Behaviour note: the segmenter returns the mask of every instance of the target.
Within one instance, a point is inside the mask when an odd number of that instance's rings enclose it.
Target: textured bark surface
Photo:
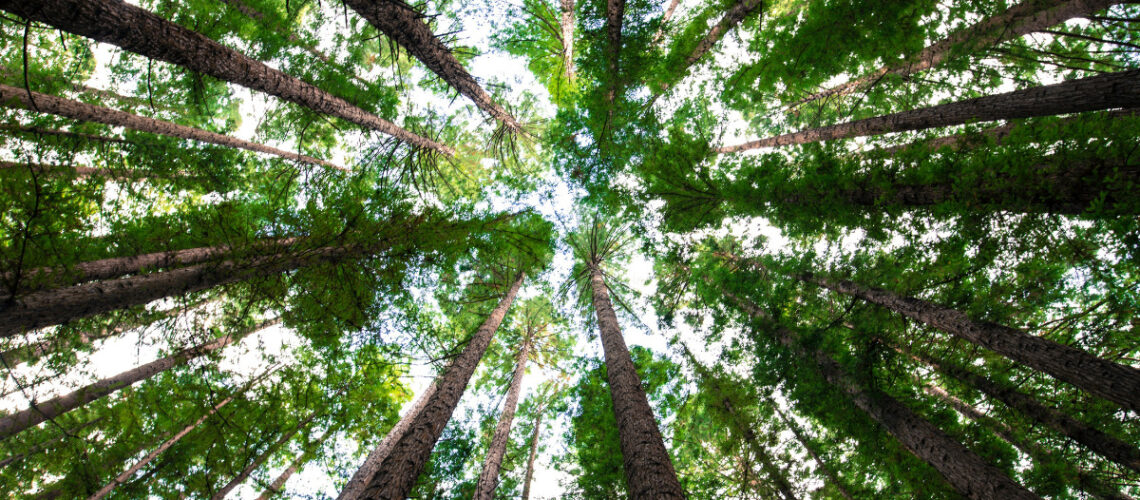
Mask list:
[[[278,494],[282,491],[284,485],[300,468],[313,459],[317,451],[328,438],[336,434],[337,428],[330,428],[324,432],[321,436],[313,440],[300,455],[290,463],[288,467],[272,481],[258,498],[258,500],[267,500]]]
[[[393,426],[375,449],[370,453],[339,495],[337,500],[347,500],[359,498],[364,489],[371,480],[383,461],[388,456],[395,445],[407,432],[421,411],[425,408],[435,392],[439,383],[438,376],[418,398],[411,409]]]
[[[399,439],[389,454],[383,461],[366,488],[358,498],[374,500],[404,500],[412,489],[468,384],[471,377],[493,339],[494,335],[518,292],[524,278],[521,272],[517,278],[497,305],[476,332],[462,352],[448,367],[440,378],[438,386],[421,412],[417,414],[407,433]]]
[[[95,382],[72,392],[38,403],[34,402],[30,408],[0,418],[0,440],[5,439],[22,431],[48,420],[56,418],[70,411],[179,365],[183,364],[192,359],[223,348],[247,335],[276,324],[280,321],[274,320],[262,324],[245,334],[236,336],[228,335],[200,345],[182,350],[167,356],[107,378]]]
[[[606,0],[606,25],[608,46],[606,50],[610,77],[612,81],[610,87],[605,96],[607,113],[603,128],[602,136],[613,121],[614,103],[618,94],[622,92],[622,84],[619,71],[620,62],[620,55],[622,47],[622,27],[624,18],[625,0]]]
[[[112,126],[119,126],[143,132],[202,142],[278,156],[285,159],[345,171],[350,169],[319,159],[293,153],[268,146],[204,130],[146,117],[32,91],[30,99],[27,90],[0,84],[0,103],[5,106],[31,110],[77,120],[94,122]]]
[[[430,70],[509,129],[519,133],[526,133],[513,116],[495,102],[459,62],[450,51],[432,32],[430,27],[422,20],[423,16],[412,7],[401,0],[345,0],[345,3],[388,37],[403,47]]]
[[[1063,22],[1070,19],[1087,16],[1121,2],[1117,0],[1026,0],[997,15],[983,19],[977,23],[953,33],[948,37],[923,49],[917,56],[895,65],[882,67],[870,74],[849,82],[808,96],[792,104],[796,106],[826,97],[845,95],[874,84],[886,75],[891,74],[905,77],[931,68],[941,63],[952,54],[970,52],[1005,41],[1017,38]]]
[[[522,500],[529,500],[532,481],[534,473],[534,467],[538,450],[538,443],[541,433],[542,418],[545,411],[545,403],[536,412],[532,431],[531,442],[524,479],[522,495]]]
[[[790,429],[797,440],[805,449],[819,468],[827,478],[829,483],[833,485],[841,494],[846,500],[855,500],[853,495],[849,492],[833,469],[824,461],[804,434],[796,422],[783,413],[776,404],[772,404],[775,411],[783,423]]]
[[[671,19],[681,0],[671,0],[663,14],[660,22],[660,26],[654,35],[651,42],[651,46],[656,46],[663,38],[666,25]]]
[[[327,115],[335,116],[364,127],[384,133],[416,146],[453,156],[455,150],[431,140],[412,133],[301,80],[283,73],[200,34],[168,21],[150,12],[119,0],[43,0],[32,2],[17,0],[0,0],[0,8],[34,21],[43,22],[59,29],[107,43],[144,56],[184,67],[232,83],[268,94]]]
[[[604,351],[607,378],[619,434],[620,446],[623,458],[623,469],[631,499],[681,499],[685,497],[666,449],[661,434],[629,352],[624,341],[602,272],[596,265],[592,265],[590,271],[592,298]]]
[[[562,57],[564,66],[568,80],[574,81],[576,74],[576,70],[573,58],[574,52],[575,0],[560,0],[560,20],[561,38],[563,50]]]
[[[863,386],[833,359],[822,351],[810,351],[802,347],[797,333],[779,326],[773,329],[776,340],[813,362],[825,380],[849,397],[852,402],[880,425],[911,453],[934,467],[950,485],[965,497],[978,500],[1001,499],[1037,499],[1041,498],[1012,480],[1001,470],[986,462],[963,445],[886,393]],[[725,295],[732,299],[749,317],[770,321],[768,314],[757,306],[726,291]]]
[[[495,490],[499,483],[499,473],[510,437],[510,433],[521,389],[531,345],[531,340],[528,335],[521,348],[516,360],[516,365],[502,410],[477,482],[473,499],[478,500],[493,500]]]
[[[683,75],[689,68],[714,47],[717,42],[727,33],[738,25],[750,14],[763,5],[761,0],[739,0],[730,7],[716,25],[715,24],[698,43],[686,59],[684,67],[679,74]]]
[[[321,414],[319,411],[313,411],[304,419],[268,447],[249,464],[236,476],[211,496],[211,500],[220,500],[226,497],[232,490],[236,488],[248,478],[256,469],[260,467],[274,454],[300,431],[309,424]]]
[[[833,280],[802,273],[801,279],[840,293],[876,304],[909,318],[926,324],[1003,355],[1010,359],[1053,376],[1095,395],[1117,403],[1129,410],[1140,412],[1140,369],[1122,365],[1100,358],[1079,349],[1058,343],[1006,326],[970,318],[965,313],[911,297],[902,296],[886,290],[863,286],[847,280]]]
[[[972,122],[1034,117],[1122,108],[1140,107],[1140,70],[1129,70],[1049,85],[906,111],[770,137],[737,145],[715,148],[716,153],[733,153],[755,149],[899,132],[963,124]]]

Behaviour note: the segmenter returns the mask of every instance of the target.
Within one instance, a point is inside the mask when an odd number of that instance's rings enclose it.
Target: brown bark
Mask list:
[[[562,54],[564,67],[569,81],[575,80],[576,71],[573,58],[574,44],[575,0],[560,0],[561,12],[560,24],[563,52]]]
[[[854,500],[854,497],[847,489],[836,473],[821,457],[796,423],[786,415],[773,403],[773,407],[778,416],[783,422],[793,433],[797,440],[805,449],[812,458],[831,484],[840,492],[842,496],[848,500]]]
[[[28,448],[26,451],[9,456],[0,461],[0,469],[1,469],[26,457],[37,453],[47,447],[68,437],[77,437],[76,434],[81,430],[97,423],[105,419],[105,417],[98,417],[61,432],[61,434],[53,438],[41,442]]]
[[[80,102],[48,95],[32,91],[30,99],[27,90],[0,84],[0,104],[9,107],[32,110],[77,120],[94,122],[112,126],[120,126],[138,131],[202,142],[278,156],[285,159],[345,171],[349,169],[318,159],[208,131]]]
[[[516,365],[500,417],[476,484],[475,491],[473,498],[477,500],[493,500],[495,491],[499,482],[499,473],[510,436],[510,432],[517,406],[531,346],[531,335],[527,336],[517,356]]]
[[[492,341],[494,335],[518,292],[525,277],[521,272],[498,304],[473,336],[462,352],[448,367],[440,378],[438,386],[423,410],[417,415],[407,433],[398,440],[391,452],[383,461],[362,494],[357,498],[375,500],[402,500],[406,498],[430,456],[431,452],[442,433],[479,362]]]
[[[624,17],[625,0],[606,0],[606,24],[608,44],[607,51],[607,57],[611,82],[610,88],[605,96],[607,113],[601,136],[605,137],[605,132],[613,121],[614,105],[617,96],[622,90],[621,76],[619,72],[619,63],[622,44],[622,28]]]
[[[334,435],[338,429],[334,427],[329,429],[319,437],[312,441],[306,449],[274,480],[258,498],[258,500],[267,500],[280,493],[284,485],[290,477],[298,471],[305,464],[312,460],[317,451],[328,438]]]
[[[211,500],[220,500],[225,498],[232,490],[236,488],[248,478],[256,469],[260,467],[295,435],[319,416],[321,415],[321,411],[313,411],[304,419],[269,446],[249,464],[236,476],[211,496]]]
[[[57,136],[81,139],[92,142],[127,144],[133,143],[124,139],[117,138],[84,133],[74,132],[56,129],[48,129],[39,127],[12,125],[0,125],[0,130],[16,133],[24,133],[39,136]]]
[[[62,30],[114,45],[131,52],[173,64],[229,82],[268,94],[321,113],[337,117],[364,127],[390,135],[421,148],[430,149],[449,155],[454,155],[453,149],[412,133],[361,109],[308,83],[279,71],[193,31],[166,20],[150,12],[119,0],[44,0],[31,3],[20,0],[0,0],[0,8],[31,20],[45,23]]]
[[[679,6],[680,0],[671,0],[662,17],[660,26],[654,35],[651,42],[651,46],[655,46],[659,44],[664,35],[666,25],[671,19],[677,7]]]
[[[855,406],[881,425],[909,451],[939,472],[946,481],[965,497],[978,500],[999,498],[1008,499],[1036,499],[1040,498],[1012,480],[1001,470],[986,462],[963,445],[889,395],[876,389],[863,386],[826,353],[817,350],[811,351],[802,347],[798,334],[784,327],[776,326],[773,330],[776,340],[814,363],[822,376],[850,399]],[[725,291],[725,295],[731,299],[751,318],[771,321],[769,315],[757,306]]]
[[[798,278],[836,292],[882,306],[906,317],[926,324],[1003,355],[1010,359],[1069,383],[1090,393],[1114,402],[1129,410],[1140,412],[1140,370],[1097,357],[1082,350],[1032,335],[1017,329],[985,321],[974,320],[964,313],[916,298],[899,295],[886,290],[863,286],[847,280],[833,280],[808,274],[800,274]]]
[[[698,43],[686,58],[683,69],[678,73],[682,75],[703,56],[714,47],[721,38],[740,23],[750,14],[762,5],[762,0],[737,0],[725,13],[718,23],[712,27]]]
[[[770,137],[737,145],[715,148],[716,153],[733,153],[762,148],[801,144],[830,140],[957,125],[979,121],[989,121],[1084,112],[1118,108],[1140,107],[1140,70],[1129,70],[1054,84],[906,111]]]
[[[197,346],[181,350],[175,353],[107,378],[102,379],[70,393],[58,396],[42,403],[35,403],[29,408],[0,418],[0,441],[27,429],[60,416],[70,411],[177,366],[185,363],[192,359],[205,355],[223,348],[247,335],[276,324],[280,321],[274,320],[265,323],[242,335],[227,335]]]
[[[624,341],[601,269],[591,262],[590,271],[592,298],[604,351],[607,373],[623,458],[623,469],[631,499],[683,499],[684,495],[634,364]]]
[[[346,0],[345,3],[381,32],[404,48],[429,69],[511,131],[525,134],[524,130],[514,117],[493,100],[459,62],[450,51],[432,32],[430,27],[422,20],[423,16],[412,7],[401,0]]]
[[[914,57],[894,65],[881,67],[873,73],[841,85],[808,96],[790,105],[794,107],[829,96],[841,96],[872,85],[890,73],[904,77],[938,66],[952,54],[971,52],[1005,41],[1014,39],[1074,18],[1085,17],[1121,2],[1117,0],[1026,0],[1001,13],[981,20],[977,23],[953,33],[948,37],[925,48]]]
[[[31,170],[38,174],[63,174],[69,172],[73,172],[78,178],[85,178],[95,176],[112,178],[117,177],[126,177],[135,178],[148,177],[148,175],[140,172],[131,170],[115,171],[108,169],[94,168],[81,165],[59,165],[23,162],[0,161],[0,171],[4,170],[21,171]]]
[[[538,442],[540,438],[542,419],[545,409],[544,405],[538,408],[535,415],[532,432],[531,441],[525,474],[522,495],[522,500],[529,500],[531,486],[533,478],[538,449]]]

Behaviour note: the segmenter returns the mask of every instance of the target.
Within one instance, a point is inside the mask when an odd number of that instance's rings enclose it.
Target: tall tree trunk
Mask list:
[[[797,440],[805,449],[812,458],[831,484],[839,491],[842,496],[848,500],[854,500],[854,496],[849,492],[835,471],[826,463],[807,438],[797,424],[780,410],[778,406],[773,402],[772,406],[782,421],[793,433]]]
[[[119,126],[143,132],[202,142],[278,156],[285,159],[343,171],[350,170],[326,161],[217,133],[89,104],[78,101],[62,98],[18,88],[0,84],[0,101],[4,106],[37,111],[76,120],[93,122],[113,126]]]
[[[280,320],[272,320],[240,335],[227,335],[201,345],[185,349],[132,369],[98,381],[67,394],[62,395],[41,403],[33,403],[30,408],[0,418],[0,440],[5,439],[22,431],[48,420],[56,418],[70,411],[160,373],[193,359],[223,348],[247,335],[279,323]]]
[[[1004,384],[999,383],[960,367],[939,362],[928,356],[920,354],[902,346],[895,346],[895,349],[917,361],[933,368],[939,372],[977,390],[1015,410],[1027,417],[1072,439],[1105,458],[1131,469],[1140,472],[1140,448],[1104,433],[1080,421],[1057,409],[1047,406],[1036,399]]]
[[[61,434],[53,438],[43,441],[32,446],[23,452],[14,454],[0,461],[0,469],[1,469],[26,457],[37,453],[47,447],[68,437],[76,438],[76,434],[81,430],[97,423],[105,419],[105,417],[98,417],[61,432]]]
[[[237,475],[211,496],[211,500],[222,500],[233,490],[246,480],[256,469],[260,467],[295,435],[319,416],[321,415],[321,411],[313,411],[304,419],[269,446],[249,464]]]
[[[936,66],[955,53],[969,53],[991,45],[1014,39],[1075,18],[1087,16],[1121,2],[1120,0],[1025,0],[1001,13],[984,19],[966,28],[954,32],[950,36],[927,47],[914,57],[890,66],[885,66],[868,75],[808,96],[790,105],[794,107],[826,97],[845,95],[874,84],[889,74],[906,77]]]
[[[663,38],[667,24],[671,19],[681,0],[670,0],[670,2],[662,16],[660,24],[651,41],[651,46],[656,47]]]
[[[355,500],[361,496],[365,488],[370,482],[383,461],[388,457],[395,445],[408,431],[418,416],[431,400],[441,380],[437,377],[416,400],[411,409],[393,426],[375,449],[369,454],[339,495],[337,500]]]
[[[319,437],[313,440],[305,450],[272,482],[258,498],[258,500],[268,500],[280,493],[287,480],[301,468],[305,464],[312,460],[314,456],[326,440],[337,432],[338,427],[334,427],[329,429]]]
[[[359,499],[401,500],[405,499],[413,487],[460,399],[473,373],[493,339],[494,334],[502,321],[522,284],[525,275],[520,273],[504,296],[476,332],[462,352],[448,367],[440,378],[438,386],[422,411],[418,413],[407,433],[399,439],[389,454],[382,462]]]
[[[609,69],[609,76],[612,80],[610,87],[605,96],[607,115],[600,136],[604,137],[606,131],[613,121],[614,105],[617,96],[622,90],[622,78],[619,72],[619,64],[622,45],[622,27],[624,18],[625,0],[606,0],[606,23],[608,46],[606,50]]]
[[[477,481],[473,498],[477,500],[493,500],[495,491],[499,483],[499,473],[510,437],[510,432],[517,406],[531,346],[532,336],[528,335],[524,341],[516,360],[516,368],[513,373],[507,396],[481,471]]]
[[[403,47],[430,70],[510,130],[519,133],[526,133],[513,116],[494,101],[458,61],[450,51],[432,32],[430,27],[422,20],[424,16],[402,0],[345,0],[345,3],[385,35]]]
[[[563,51],[562,53],[563,63],[569,81],[573,81],[576,75],[576,71],[573,57],[574,55],[574,44],[575,4],[575,0],[560,0],[561,12],[560,26]]]
[[[607,378],[619,433],[620,447],[623,457],[623,469],[630,496],[633,500],[650,499],[683,499],[684,495],[634,364],[624,341],[602,272],[598,264],[590,264],[590,279],[592,298],[604,351]]]
[[[814,363],[824,379],[846,395],[861,410],[881,425],[907,449],[916,456],[934,467],[950,485],[966,497],[979,500],[999,498],[1008,499],[1036,499],[1040,498],[1012,480],[1001,470],[986,462],[963,445],[889,395],[876,389],[865,387],[849,374],[833,359],[821,350],[810,351],[802,346],[798,334],[777,325],[773,330],[776,340]],[[725,295],[738,305],[750,318],[771,322],[770,316],[756,305],[744,300],[725,290]]]
[[[538,450],[538,443],[541,432],[542,418],[545,411],[545,405],[540,405],[536,412],[532,431],[531,442],[524,479],[522,495],[522,500],[529,500],[532,481],[533,480],[535,464]]]
[[[386,120],[365,111],[308,83],[279,71],[204,36],[121,0],[41,0],[33,3],[20,0],[0,0],[0,8],[30,20],[46,23],[56,28],[117,46],[125,50],[187,68],[222,80],[265,93],[321,113],[337,117],[364,127],[390,135],[421,148],[430,149],[449,155],[454,155],[453,149],[405,130]]]
[[[76,177],[85,178],[94,176],[112,178],[122,177],[133,178],[142,178],[150,176],[142,172],[130,170],[116,170],[97,168],[74,164],[70,165],[60,165],[24,162],[0,161],[0,171],[22,171],[31,170],[37,173],[49,174],[64,174],[70,172],[74,173]]]
[[[906,111],[770,137],[737,145],[715,148],[716,153],[732,153],[762,148],[811,143],[822,141],[965,124],[978,121],[988,121],[1094,111],[1116,108],[1129,108],[1140,107],[1140,70],[1128,70],[1054,84]]]
[[[119,138],[55,129],[50,129],[39,127],[15,125],[0,125],[0,129],[8,132],[29,134],[37,136],[55,136],[79,139],[91,142],[125,144],[136,144],[134,142]]]

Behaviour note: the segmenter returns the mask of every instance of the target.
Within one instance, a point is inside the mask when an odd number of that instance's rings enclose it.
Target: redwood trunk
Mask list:
[[[510,130],[523,133],[523,129],[512,115],[495,102],[459,62],[445,45],[432,32],[430,27],[422,20],[424,16],[402,0],[345,0],[345,4],[349,6],[385,35],[403,47],[430,70]]]
[[[671,19],[681,0],[671,0],[668,6],[664,12],[660,22],[660,25],[651,42],[651,46],[655,46],[660,42],[664,35],[666,26]]]
[[[520,273],[499,303],[480,327],[464,349],[440,378],[438,387],[421,412],[417,414],[408,432],[397,441],[390,453],[382,462],[366,488],[358,498],[389,500],[402,500],[406,498],[423,469],[477,366],[491,343],[495,332],[504,318],[524,279],[524,275]]]
[[[516,365],[509,388],[507,396],[479,477],[477,481],[473,498],[477,500],[493,500],[495,491],[499,482],[498,476],[510,437],[510,432],[516,410],[528,359],[531,339],[528,337],[524,342],[517,358]]]
[[[1049,85],[922,108],[776,136],[733,146],[723,146],[716,149],[716,153],[732,153],[762,148],[811,143],[822,141],[965,124],[974,122],[1045,116],[1120,108],[1140,107],[1140,70],[1128,70]]]
[[[303,420],[273,443],[252,462],[248,465],[236,476],[213,495],[211,496],[211,500],[219,500],[223,499],[234,489],[246,480],[255,470],[261,466],[296,434],[320,415],[320,411],[313,411]]]
[[[780,418],[791,430],[799,443],[802,445],[828,479],[831,484],[848,500],[854,500],[854,496],[848,491],[834,470],[829,467],[804,435],[798,425],[783,413],[773,401],[773,407]]]
[[[727,33],[738,25],[750,14],[762,5],[762,0],[739,0],[728,9],[720,20],[700,41],[686,59],[684,67],[681,71],[682,75],[703,56],[714,47],[717,42]]]
[[[414,134],[326,92],[315,86],[279,71],[193,31],[166,20],[148,11],[119,0],[42,0],[34,2],[19,0],[0,0],[0,8],[30,20],[46,23],[56,28],[117,46],[125,50],[180,66],[232,83],[268,94],[318,112],[338,117],[361,126],[391,135],[416,146],[452,155],[454,150],[429,139]]]
[[[1036,499],[1040,498],[1012,480],[1001,470],[985,461],[932,424],[889,395],[872,388],[865,388],[833,359],[822,351],[809,351],[801,346],[797,334],[783,327],[774,327],[774,334],[777,341],[813,361],[824,379],[848,396],[853,403],[879,424],[913,454],[936,469],[949,484],[966,497],[979,500],[996,499]],[[767,312],[725,291],[751,318],[769,320]]]
[[[567,74],[568,80],[573,81],[576,73],[574,61],[573,62],[574,40],[575,6],[575,0],[560,0],[561,12],[561,18],[560,23],[563,54],[562,53],[564,67]]]
[[[310,444],[309,448],[304,451],[275,479],[258,498],[258,500],[266,500],[280,493],[287,480],[300,469],[303,465],[311,460],[317,449],[319,449],[328,438],[335,434],[337,428],[330,428],[321,436],[317,438]]]
[[[5,106],[37,111],[76,120],[93,122],[113,126],[119,126],[143,132],[202,142],[278,156],[285,159],[345,171],[350,169],[315,158],[297,154],[260,144],[217,133],[89,104],[31,91],[30,99],[28,90],[0,84],[0,102]],[[5,0],[0,0],[1,7]]]
[[[622,44],[622,28],[624,16],[625,0],[606,0],[606,23],[608,43],[607,56],[609,67],[609,77],[612,81],[610,88],[605,96],[607,113],[601,136],[604,136],[607,129],[613,121],[614,105],[617,96],[621,91],[622,85],[619,70],[619,62]]]
[[[591,265],[590,274],[592,298],[604,351],[607,373],[623,458],[623,469],[631,499],[683,499],[684,495],[647,398],[629,352],[624,341],[601,269],[595,265]]]
[[[540,438],[542,418],[545,408],[544,406],[540,406],[536,412],[535,419],[533,425],[532,436],[524,482],[522,496],[522,500],[529,500],[531,485],[534,473],[534,467],[538,450],[538,442]]]

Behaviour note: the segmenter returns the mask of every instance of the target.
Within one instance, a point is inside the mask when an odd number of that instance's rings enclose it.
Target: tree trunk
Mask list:
[[[40,127],[13,125],[0,125],[0,129],[8,132],[29,134],[37,136],[55,136],[80,139],[92,142],[126,144],[136,144],[128,140],[112,137],[54,129],[48,129]]]
[[[928,365],[941,373],[977,390],[1015,410],[1038,423],[1042,424],[1072,439],[1105,458],[1140,473],[1140,448],[1104,433],[1054,408],[1047,406],[1036,399],[1013,388],[990,380],[965,369],[952,365],[938,362],[928,356],[922,355],[900,346],[895,346],[897,350],[921,363]]]
[[[605,132],[613,121],[614,105],[617,96],[621,91],[622,85],[619,70],[619,62],[622,45],[622,28],[624,16],[625,0],[606,0],[606,23],[608,44],[607,57],[609,68],[609,76],[612,80],[610,87],[605,97],[607,113],[600,136],[605,137]]]
[[[72,171],[76,177],[83,178],[95,176],[114,178],[118,177],[139,178],[149,177],[148,175],[138,171],[128,170],[117,171],[109,169],[96,168],[80,165],[59,165],[24,162],[0,161],[0,171],[16,171],[31,170],[38,174],[63,174]]]
[[[334,435],[338,429],[336,427],[328,429],[322,436],[317,438],[310,443],[308,448],[301,453],[271,484],[267,486],[265,491],[258,498],[258,500],[267,500],[280,493],[284,485],[290,477],[298,471],[305,464],[311,461],[316,452],[328,438]]]
[[[0,84],[0,101],[4,106],[37,111],[76,120],[93,122],[113,126],[119,126],[143,132],[202,142],[278,156],[285,159],[345,171],[350,169],[311,157],[297,154],[260,144],[204,130],[146,117],[36,92],[29,92],[25,89]],[[5,0],[0,0],[1,6]]]
[[[335,116],[364,127],[390,135],[421,148],[430,149],[449,155],[454,155],[453,149],[405,130],[386,120],[365,111],[308,83],[279,71],[193,31],[166,20],[150,12],[119,0],[42,0],[32,3],[21,0],[0,0],[0,8],[31,20],[45,23],[62,30],[114,45],[131,52],[187,68],[222,80],[265,93],[324,114]]]
[[[684,495],[634,364],[624,341],[601,269],[595,264],[590,264],[592,298],[604,351],[608,382],[618,429],[623,460],[623,468],[630,495],[633,500],[648,499],[683,499]]]
[[[60,416],[70,411],[160,373],[193,359],[223,348],[247,335],[277,324],[281,320],[271,320],[239,336],[227,335],[201,345],[185,349],[132,369],[98,381],[70,393],[59,396],[42,403],[33,402],[30,408],[0,418],[0,441],[26,429]]]
[[[516,360],[516,368],[513,373],[507,396],[481,471],[477,481],[473,498],[477,500],[493,500],[495,491],[499,482],[499,473],[510,437],[510,432],[516,410],[528,359],[532,339],[530,334],[524,341]]]
[[[726,34],[737,26],[752,12],[762,5],[762,0],[737,0],[725,13],[718,23],[712,27],[694,48],[685,61],[684,67],[678,73],[683,76],[689,68],[714,47],[717,42]]]
[[[821,457],[795,422],[784,414],[773,402],[773,408],[785,425],[790,428],[797,440],[805,449],[812,458],[831,484],[848,500],[854,500],[854,496],[849,492],[833,469],[831,469]]]
[[[211,496],[211,500],[220,500],[225,498],[232,490],[236,488],[248,478],[256,469],[260,467],[298,432],[308,425],[322,413],[319,411],[314,411],[293,428],[284,434],[275,442],[268,447],[252,462],[248,465],[236,476]]]
[[[81,430],[105,419],[105,417],[98,417],[66,430],[56,437],[43,441],[32,446],[23,452],[15,454],[0,460],[0,469],[1,469],[26,457],[37,453],[44,448],[62,440],[67,437],[73,437]]]
[[[1007,326],[972,319],[962,312],[915,298],[902,296],[886,290],[863,286],[847,280],[833,280],[807,273],[797,276],[803,281],[815,284],[833,291],[879,305],[906,317],[926,324],[1003,355],[1010,359],[1069,383],[1090,393],[1114,402],[1129,410],[1140,412],[1140,369],[1122,365],[1092,355],[1082,350],[1058,343]]]
[[[544,404],[537,409],[533,426],[531,442],[525,475],[522,496],[522,500],[529,500],[530,496],[530,491],[534,473],[534,467],[537,455],[538,447],[541,431],[542,417],[545,410]]]
[[[724,146],[714,149],[718,153],[732,153],[762,148],[811,143],[822,141],[965,124],[978,121],[988,121],[1095,111],[1116,108],[1129,108],[1140,107],[1140,70],[1128,70],[1054,84],[917,109],[775,136],[732,146]]]
[[[424,16],[402,0],[345,0],[345,3],[385,35],[403,47],[430,70],[510,130],[517,133],[526,133],[513,116],[494,101],[458,61],[450,51],[432,32],[430,27],[422,20]]]
[[[404,500],[415,484],[462,395],[473,373],[493,339],[494,334],[507,312],[523,282],[524,276],[521,272],[501,300],[477,331],[459,356],[448,367],[440,378],[438,386],[421,412],[417,414],[407,433],[398,440],[387,457],[382,462],[366,488],[358,498],[366,499],[395,500]]]
[[[388,456],[395,445],[407,432],[411,428],[412,424],[431,400],[439,384],[438,376],[416,400],[411,409],[393,426],[375,449],[370,453],[339,495],[337,500],[354,500],[360,497],[382,463]]]
[[[651,42],[651,46],[657,46],[663,38],[666,25],[671,19],[681,0],[671,0],[668,6],[664,12],[660,22],[660,25],[653,37]]]
[[[973,52],[979,49],[1023,36],[1074,18],[1085,17],[1121,2],[1117,0],[1026,0],[1001,13],[955,32],[948,37],[925,48],[915,57],[891,66],[885,66],[868,75],[849,82],[808,96],[790,105],[794,107],[830,96],[842,96],[873,85],[889,74],[906,77],[931,68],[941,63],[952,54]]]
[[[827,354],[821,351],[810,351],[801,346],[798,334],[777,325],[773,330],[776,340],[814,363],[824,379],[849,397],[856,406],[881,425],[909,451],[936,469],[948,483],[964,496],[973,499],[1036,499],[1040,498],[1010,479],[1003,471],[988,463],[935,426],[889,395],[878,390],[864,387]],[[731,299],[751,318],[771,321],[769,315],[757,306],[725,291],[725,295]]]
[[[574,48],[575,0],[560,0],[561,10],[561,19],[560,23],[563,52],[562,54],[564,67],[569,81],[575,80],[576,71],[573,58]]]

